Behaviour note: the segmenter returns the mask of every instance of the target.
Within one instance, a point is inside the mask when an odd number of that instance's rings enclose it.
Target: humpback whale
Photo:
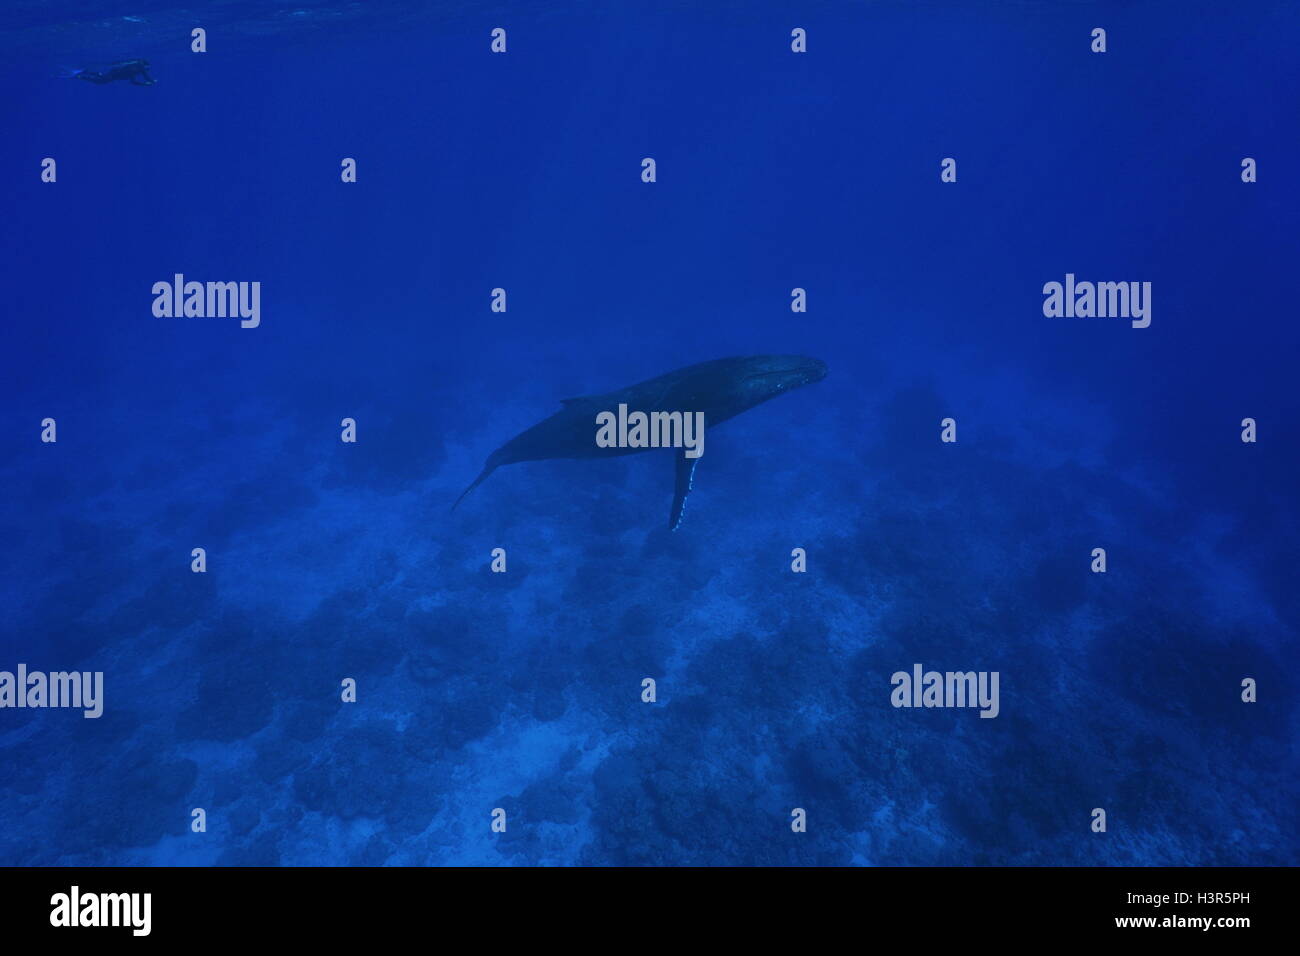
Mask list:
[[[483,469],[452,506],[452,510],[499,466],[526,461],[551,459],[612,457],[650,450],[651,445],[603,445],[597,442],[598,416],[619,409],[621,422],[624,410],[620,406],[646,413],[702,413],[706,430],[794,388],[820,381],[828,373],[825,363],[812,357],[783,355],[760,355],[718,359],[690,366],[609,393],[564,399],[561,410],[506,442],[489,455]],[[669,530],[679,528],[699,459],[675,447],[675,488],[669,515]]]
[[[102,70],[94,70],[86,69],[74,71],[70,76],[101,85],[118,80],[128,80],[133,85],[155,85],[155,81],[149,73],[149,61],[145,59],[137,59],[114,63]]]

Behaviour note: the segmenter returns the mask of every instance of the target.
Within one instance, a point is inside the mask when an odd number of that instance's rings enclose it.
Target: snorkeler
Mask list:
[[[148,72],[149,62],[145,58],[114,63],[101,71],[91,70],[85,70],[77,71],[74,75],[78,78],[97,84],[105,84],[116,80],[127,79],[134,85],[154,85],[155,81]]]

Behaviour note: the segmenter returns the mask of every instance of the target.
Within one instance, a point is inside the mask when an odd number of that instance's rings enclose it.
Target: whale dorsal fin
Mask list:
[[[675,458],[675,489],[668,524],[670,531],[676,531],[680,526],[683,518],[686,500],[693,486],[693,477],[699,458],[688,458],[683,454],[677,454]]]

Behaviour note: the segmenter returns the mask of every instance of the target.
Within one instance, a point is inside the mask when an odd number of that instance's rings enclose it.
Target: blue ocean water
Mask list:
[[[105,712],[0,708],[0,864],[521,865],[533,864],[1204,865],[1297,863],[1297,687],[1300,441],[1295,303],[1300,7],[1281,3],[641,3],[593,4],[225,3],[199,15],[168,3],[14,2],[0,22],[4,311],[0,430],[0,670],[103,671]],[[710,432],[682,529],[666,530],[673,469],[663,454],[509,465],[449,512],[490,451],[573,396],[606,391],[706,359],[762,352],[818,356],[831,373]],[[1043,285],[1069,274],[1092,281],[1150,281],[1152,322],[1043,316]],[[1000,673],[1000,713],[891,706],[891,674],[926,669]],[[152,285],[187,279],[261,282],[261,322],[154,316]],[[69,70],[145,56],[157,85],[85,84]],[[207,53],[189,52],[193,27],[207,30]],[[490,572],[492,549],[507,549],[508,572]],[[1242,158],[1258,161],[1258,183],[1241,181]],[[357,443],[340,442],[342,419],[357,421]]]

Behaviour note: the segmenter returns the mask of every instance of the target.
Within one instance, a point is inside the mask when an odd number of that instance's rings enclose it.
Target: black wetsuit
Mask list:
[[[148,72],[149,64],[147,60],[140,59],[119,62],[111,65],[101,71],[91,70],[84,70],[77,73],[77,77],[99,85],[119,80],[128,80],[134,85],[154,85],[155,81]]]

